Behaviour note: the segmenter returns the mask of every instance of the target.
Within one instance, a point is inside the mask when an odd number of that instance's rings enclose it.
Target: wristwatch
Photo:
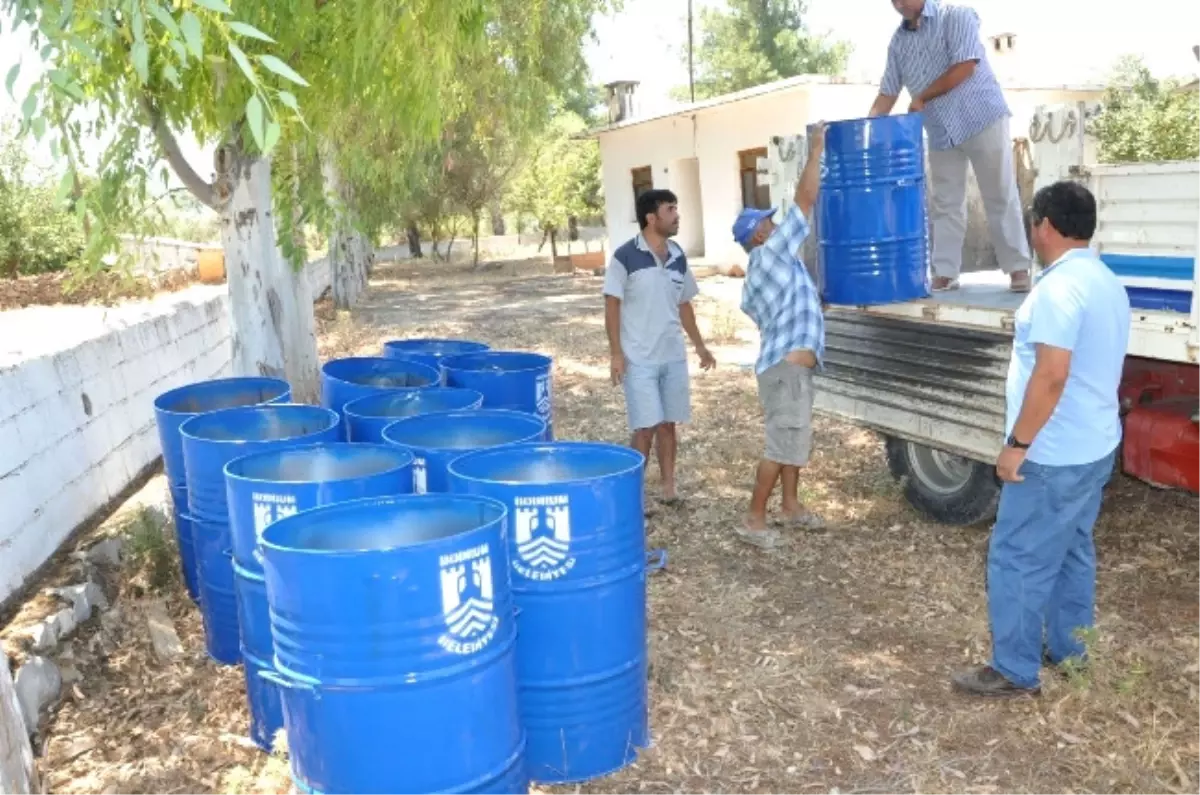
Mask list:
[[[1006,441],[1006,446],[1016,449],[1026,450],[1030,448],[1030,444],[1018,441],[1014,435],[1010,433]]]

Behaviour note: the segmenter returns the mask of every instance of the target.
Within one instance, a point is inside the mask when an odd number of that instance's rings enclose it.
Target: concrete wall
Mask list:
[[[133,259],[132,271],[136,273],[152,274],[173,270],[183,270],[197,268],[199,253],[204,250],[221,250],[221,243],[202,244],[167,238],[146,238],[139,240],[132,236],[126,235],[120,237],[122,251]]]
[[[874,84],[815,84],[789,87],[775,92],[665,117],[599,134],[608,233],[615,246],[637,232],[630,171],[636,167],[651,166],[655,187],[672,187],[671,164],[689,158],[698,158],[702,214],[703,248],[706,259],[716,264],[743,262],[746,256],[732,240],[730,228],[742,205],[737,152],[767,145],[772,137],[800,133],[813,121],[857,118],[865,115],[878,90]],[[1012,111],[1011,130],[1014,138],[1025,137],[1035,108],[1039,105],[1099,98],[1100,91],[1013,88],[1005,91]],[[981,261],[980,267],[994,267],[994,252],[989,266],[986,262],[990,251],[983,208],[973,187],[969,223],[968,262]],[[903,112],[909,100],[902,96],[897,104],[897,112]],[[689,218],[681,217],[681,236]]]
[[[134,477],[161,454],[152,401],[165,390],[194,381],[230,375],[231,357],[226,288],[222,286],[201,286],[111,308],[92,306],[33,307],[0,313],[0,505],[4,506],[0,527],[0,605],[53,554],[72,531],[131,483]],[[319,260],[306,271],[316,299],[329,285],[329,267]]]

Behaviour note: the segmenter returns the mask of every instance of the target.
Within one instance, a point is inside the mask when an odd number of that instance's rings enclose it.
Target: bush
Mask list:
[[[1194,88],[1184,88],[1176,81],[1155,79],[1139,58],[1123,58],[1117,65],[1110,85],[1105,94],[1102,112],[1094,123],[1093,130],[1099,142],[1099,160],[1106,163],[1178,160],[1194,160],[1200,153],[1200,137],[1196,134],[1200,123],[1200,93]]]

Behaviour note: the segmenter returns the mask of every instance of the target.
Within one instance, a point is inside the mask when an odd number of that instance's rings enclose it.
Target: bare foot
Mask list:
[[[1010,274],[1010,290],[1014,292],[1028,292],[1030,289],[1030,272],[1027,270],[1016,271]]]
[[[938,276],[932,280],[932,289],[939,292],[944,291],[956,290],[959,286],[958,278]]]
[[[760,518],[748,517],[736,530],[737,535],[740,540],[763,549],[771,549],[778,545],[780,540],[778,532],[767,528],[765,520]]]
[[[782,516],[784,524],[794,527],[813,530],[824,528],[825,523],[822,517],[814,513],[803,508],[797,508],[790,510],[784,510]]]

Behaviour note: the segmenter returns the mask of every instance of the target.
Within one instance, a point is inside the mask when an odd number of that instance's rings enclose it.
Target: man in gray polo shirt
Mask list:
[[[906,88],[912,99],[908,112],[922,112],[928,140],[931,183],[931,218],[933,227],[932,288],[938,291],[957,289],[967,220],[966,197],[966,170],[969,162],[980,189],[1000,269],[1009,274],[1012,291],[1029,291],[1031,256],[1024,226],[1022,208],[1013,166],[1008,106],[979,36],[979,17],[973,9],[932,0],[891,0],[904,19],[890,41],[884,77],[869,116],[887,115],[893,108],[902,88]]]
[[[695,346],[703,370],[715,366],[715,360],[704,344],[690,301],[700,292],[682,249],[669,238],[678,233],[679,217],[676,197],[670,190],[648,190],[636,199],[636,211],[642,232],[615,250],[606,271],[604,288],[606,329],[610,348],[610,368],[613,384],[623,384],[633,447],[648,459],[651,447],[655,446],[661,475],[663,501],[669,504],[678,502],[675,469],[677,443],[676,424],[690,421],[690,390],[684,330]]]

